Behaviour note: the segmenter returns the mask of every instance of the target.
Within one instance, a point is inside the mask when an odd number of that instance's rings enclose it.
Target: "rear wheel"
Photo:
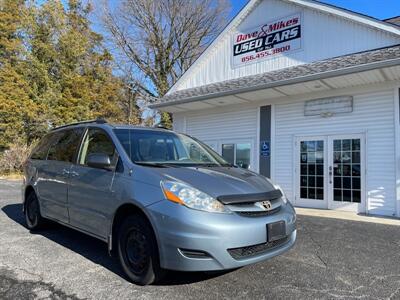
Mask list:
[[[160,280],[165,271],[160,268],[158,249],[157,243],[153,232],[150,225],[144,217],[138,214],[135,214],[128,217],[124,220],[118,232],[118,257],[121,265],[125,273],[129,278],[133,282],[140,285],[147,285]]]
[[[27,197],[25,204],[25,216],[27,228],[31,230],[35,230],[39,229],[44,225],[45,221],[41,215],[40,210],[39,202],[35,193],[31,192]]]

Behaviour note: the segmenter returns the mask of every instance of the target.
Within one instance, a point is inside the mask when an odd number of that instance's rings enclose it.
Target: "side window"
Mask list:
[[[40,160],[44,160],[46,159],[49,148],[52,141],[52,134],[48,134],[42,138],[38,144],[33,150],[30,157],[31,159]]]
[[[93,129],[89,129],[86,135],[82,144],[79,159],[79,164],[83,165],[87,165],[87,159],[89,155],[94,153],[99,154],[99,153],[106,154],[110,157],[111,165],[115,166],[118,160],[118,154],[114,145],[112,141],[109,137],[103,130],[99,129],[91,128]]]
[[[69,162],[73,162],[77,149],[79,145],[80,139],[83,132],[83,128],[75,128],[73,129],[65,130],[57,132],[58,138],[56,142],[51,146],[49,150],[47,160],[53,160]]]

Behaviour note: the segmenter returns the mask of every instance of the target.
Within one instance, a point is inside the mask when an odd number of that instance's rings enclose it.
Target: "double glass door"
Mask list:
[[[297,183],[296,204],[300,206],[319,208],[340,209],[361,212],[365,211],[364,183],[363,185],[365,171],[364,158],[364,135],[336,135],[332,136],[302,137],[296,139],[296,149],[297,165],[295,174]]]

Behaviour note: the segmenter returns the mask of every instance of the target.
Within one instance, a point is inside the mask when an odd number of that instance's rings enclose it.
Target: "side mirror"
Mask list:
[[[87,165],[90,167],[110,170],[111,168],[111,163],[110,158],[107,154],[101,153],[92,153],[91,155],[90,153],[87,159]]]

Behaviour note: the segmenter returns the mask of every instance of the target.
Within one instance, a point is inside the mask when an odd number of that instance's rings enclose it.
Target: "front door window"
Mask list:
[[[301,141],[300,144],[300,198],[304,199],[317,200],[324,200],[324,140],[311,140],[309,141]]]
[[[90,154],[106,154],[109,156],[112,166],[116,165],[118,158],[118,154],[115,147],[113,143],[107,134],[103,130],[95,128],[89,128],[87,133],[82,144],[78,161],[80,165],[87,165],[87,160]]]
[[[338,202],[350,202],[361,203],[361,139],[333,139],[333,201]]]

